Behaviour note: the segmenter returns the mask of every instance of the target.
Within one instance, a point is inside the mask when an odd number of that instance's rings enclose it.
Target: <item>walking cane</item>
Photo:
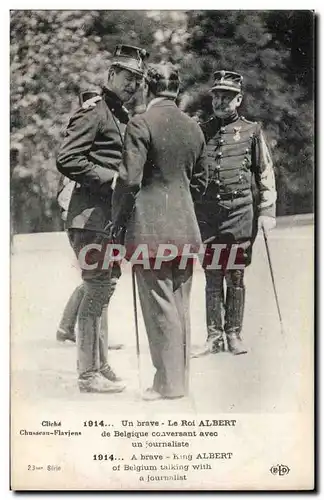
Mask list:
[[[274,276],[272,263],[271,258],[270,251],[267,234],[263,224],[262,225],[262,229],[267,255],[269,266],[272,281],[273,289],[275,297],[278,314],[280,322],[281,332],[282,335],[284,335],[283,319],[282,318],[279,302]]]
[[[135,326],[136,348],[137,362],[138,376],[140,391],[141,389],[141,385],[140,364],[140,354],[139,333],[138,322],[137,301],[136,284],[134,267],[132,265],[132,272],[131,270],[132,277],[132,281],[133,303],[134,316]]]

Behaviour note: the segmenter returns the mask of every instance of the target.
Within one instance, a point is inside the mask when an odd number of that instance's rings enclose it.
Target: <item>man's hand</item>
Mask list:
[[[259,216],[258,221],[258,228],[262,230],[262,226],[266,232],[270,231],[276,227],[276,220],[274,217],[266,216]]]

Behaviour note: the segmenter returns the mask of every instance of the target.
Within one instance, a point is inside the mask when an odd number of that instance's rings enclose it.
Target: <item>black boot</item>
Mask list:
[[[210,353],[219,353],[225,351],[223,324],[224,294],[223,285],[224,278],[222,270],[205,270],[206,278],[206,286],[205,290],[206,300],[206,309],[207,329],[208,333],[207,338],[207,347]]]
[[[124,385],[112,380],[100,373],[100,350],[99,346],[100,324],[99,318],[92,316],[85,318],[81,316],[79,319],[78,352],[78,369],[79,375],[78,382],[79,388],[81,392],[112,393],[122,392],[125,387]]]
[[[209,352],[215,354],[226,351],[225,350],[225,346],[224,337],[223,331],[216,331],[218,332],[213,332],[208,334],[207,340],[206,344]]]
[[[227,339],[228,349],[233,355],[238,355],[247,353],[247,349],[245,348],[241,337],[245,300],[245,291],[244,286],[240,287],[229,286],[227,290],[226,299],[225,328],[226,335]]]
[[[224,293],[223,288],[223,284],[224,276],[222,270],[209,270],[205,269],[206,283],[205,292],[206,308],[207,332],[207,338],[205,346],[201,349],[193,353],[191,357],[195,358],[210,354],[217,354],[225,351],[223,324]]]
[[[121,392],[125,386],[100,373],[102,370],[107,372],[109,368],[107,361],[108,338],[108,333],[107,329],[101,330],[101,318],[103,305],[109,303],[109,282],[102,280],[88,280],[85,284],[85,293],[79,309],[79,330],[77,338],[78,354],[78,379],[79,387],[82,392],[99,392],[110,393]]]

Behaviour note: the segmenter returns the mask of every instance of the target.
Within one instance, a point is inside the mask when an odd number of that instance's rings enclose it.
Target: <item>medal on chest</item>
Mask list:
[[[240,133],[241,129],[241,127],[234,127],[234,134],[233,138],[235,142],[239,141],[241,137]]]

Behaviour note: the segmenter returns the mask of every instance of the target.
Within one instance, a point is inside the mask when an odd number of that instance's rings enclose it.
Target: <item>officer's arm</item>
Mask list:
[[[116,170],[112,168],[107,168],[96,164],[89,160],[89,153],[97,133],[100,128],[101,118],[97,107],[80,108],[76,114],[72,117],[66,131],[66,135],[57,157],[57,169],[64,175],[80,184],[88,187],[93,191],[105,191],[110,185],[114,177]]]
[[[193,168],[193,172],[190,184],[191,193],[194,201],[198,201],[205,192],[207,187],[208,181],[208,168],[207,157],[206,144],[201,130],[199,130],[201,143],[200,148],[200,153],[196,163]]]
[[[274,171],[272,159],[261,128],[255,138],[254,162],[254,170],[256,182],[260,195],[259,212],[259,216],[271,217],[275,218],[276,214],[276,202],[277,196]]]
[[[115,226],[125,226],[134,207],[135,198],[141,186],[143,175],[144,166],[146,162],[150,141],[150,134],[145,121],[139,114],[129,122],[126,128],[125,134],[123,154],[123,161],[119,168],[119,174],[113,196],[113,206],[112,210],[113,222]]]

